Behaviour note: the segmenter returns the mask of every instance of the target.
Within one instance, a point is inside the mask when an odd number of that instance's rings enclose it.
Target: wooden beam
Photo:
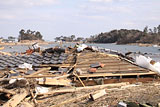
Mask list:
[[[104,69],[105,68],[109,68],[120,67],[118,66],[123,67],[137,67],[137,66],[129,64],[130,63],[121,63],[123,62],[117,64],[113,63],[105,63]],[[80,64],[75,67],[80,68],[90,67],[90,65],[84,64]]]
[[[31,77],[38,74],[43,72],[46,71],[50,70],[52,68],[50,67],[46,68],[43,68],[39,70],[38,71],[24,77]]]
[[[147,73],[124,73],[118,74],[108,73],[104,73],[90,74],[85,74],[78,76],[81,78],[87,77],[85,78],[90,77],[106,77],[119,76],[130,76],[143,75],[154,75],[158,73],[153,72],[149,72]]]
[[[125,63],[119,63],[118,65],[114,63],[104,63],[105,65],[105,67],[109,67],[122,66],[127,66],[131,64]],[[87,64],[83,63],[85,64],[80,64],[75,67],[77,68],[81,68],[90,67],[90,64]]]
[[[25,90],[22,90],[24,91],[20,93],[15,95],[7,102],[2,106],[4,107],[16,107],[28,94],[29,93]]]
[[[115,87],[124,86],[129,84],[129,82],[124,82],[120,83],[115,83],[111,84],[97,85],[93,86],[79,87],[68,88],[68,89],[54,90],[47,93],[39,94],[36,95],[48,95],[60,93],[67,93],[79,91],[83,90],[94,89],[98,89],[96,88],[101,89],[107,87]]]
[[[6,93],[14,95],[17,93],[11,90],[0,88],[0,92],[2,93]]]
[[[133,71],[134,74],[134,71],[142,71],[142,73],[147,72],[149,72],[145,69],[141,68],[136,67],[138,68],[107,68],[109,69],[105,68],[107,69],[102,68],[98,68],[96,72],[98,73],[102,73],[113,72],[126,72],[126,73],[130,71]],[[89,66],[88,68],[81,68],[82,71],[88,71],[89,70]]]
[[[85,85],[76,73],[73,73],[78,79],[81,83],[84,88],[85,86]]]
[[[97,60],[93,61],[88,61],[90,60],[87,61],[82,63],[80,62],[78,63],[77,61],[77,64],[92,64],[97,62],[106,63],[112,63],[117,64],[115,63],[120,63],[122,61],[95,61]]]
[[[43,85],[55,85],[66,86],[70,86],[71,84],[71,80],[67,79],[60,79],[50,78],[47,78],[39,80],[38,84]]]
[[[39,78],[52,77],[57,78],[55,79],[61,78],[65,78],[69,76],[70,76],[70,74],[62,75],[63,76],[59,75],[55,75],[51,74],[53,75],[37,75],[29,76],[25,76],[25,78]]]

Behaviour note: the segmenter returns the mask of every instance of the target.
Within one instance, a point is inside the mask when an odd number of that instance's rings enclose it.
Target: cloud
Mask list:
[[[86,11],[88,11],[92,13],[103,13],[104,14],[106,12],[113,12],[118,13],[116,12],[123,13],[130,13],[131,11],[129,7],[127,6],[112,6],[100,5],[94,4],[96,5],[81,5],[80,7],[84,9]]]
[[[126,2],[135,1],[133,0],[88,0],[91,2],[101,2],[105,3],[106,1],[106,3],[113,2]]]
[[[83,18],[88,19],[98,20],[102,20],[106,19],[106,17],[102,15],[87,15],[77,14],[74,16]]]
[[[88,0],[91,2],[112,2],[114,0]]]
[[[127,22],[122,23],[127,26],[135,26],[137,24],[134,22],[129,21]]]
[[[17,16],[6,14],[2,14],[4,15],[0,15],[0,19],[1,19],[4,20],[2,19],[8,20],[17,18],[15,17]]]
[[[0,3],[0,5],[5,6],[39,6],[50,5],[58,3],[58,0],[1,0]]]

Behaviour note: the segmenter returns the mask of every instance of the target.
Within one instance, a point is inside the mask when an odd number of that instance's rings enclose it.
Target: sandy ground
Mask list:
[[[96,100],[97,101],[92,101],[88,98],[80,99],[74,102],[63,105],[62,107],[108,107],[106,106],[112,107],[116,106],[117,103],[121,101],[128,101],[135,102],[143,104],[145,103],[149,103],[155,106],[159,103],[160,103],[160,83],[156,82],[151,82],[149,83],[137,84],[133,84],[126,86],[117,87],[111,88],[105,88],[107,94],[104,96]],[[95,89],[93,90],[84,90],[77,92],[72,93],[60,94],[50,96],[39,98],[38,99],[38,107],[46,107],[59,104],[67,100],[81,96],[82,96],[91,92],[94,92],[100,89]]]

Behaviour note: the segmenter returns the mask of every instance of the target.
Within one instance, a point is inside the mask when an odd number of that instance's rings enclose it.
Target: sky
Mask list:
[[[18,37],[20,29],[28,30],[29,29],[33,31],[40,31],[43,36],[43,39],[50,41],[53,41],[55,37],[60,36],[65,36],[76,35],[76,37],[88,37],[98,34],[102,32],[108,32],[114,29],[136,29],[143,30],[144,27],[147,26],[150,28],[157,27],[160,23],[160,0],[0,0],[0,36],[6,38],[10,36]]]

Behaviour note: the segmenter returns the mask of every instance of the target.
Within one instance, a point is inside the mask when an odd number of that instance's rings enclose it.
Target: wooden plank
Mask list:
[[[128,76],[141,75],[154,75],[158,73],[153,72],[149,72],[147,73],[125,73],[121,74],[123,73],[119,74],[108,73],[104,73],[92,74],[79,75],[81,76],[79,76],[80,78],[87,77],[85,78],[90,77],[106,77],[119,76]]]
[[[107,94],[106,93],[105,89],[104,88],[103,90],[101,90],[95,94],[91,94],[90,96],[93,101],[94,101],[99,98]]]
[[[25,90],[22,90],[24,91],[20,93],[15,95],[7,102],[2,106],[4,107],[16,107],[28,94],[29,93]]]
[[[106,64],[103,68],[103,69],[107,68],[108,69],[118,69],[116,68],[121,69],[127,69],[125,68],[130,69],[136,69],[134,68],[141,69],[145,69],[137,66],[132,65],[128,65],[130,64],[124,66],[122,65],[110,66],[106,66]],[[100,69],[101,69],[101,68],[100,67]]]
[[[129,66],[131,64],[124,62],[120,62],[122,63],[118,63],[118,67],[119,66]],[[77,64],[77,68],[80,67],[87,67],[85,66],[89,67],[90,65],[91,64],[87,64],[83,63],[85,64]],[[106,67],[107,66],[111,66],[109,67],[114,66],[112,67],[117,66],[117,64],[113,63],[104,63]]]
[[[89,58],[85,57],[90,61],[122,61],[119,59],[111,58],[105,57],[101,58],[97,57],[99,58],[91,57],[93,58]],[[84,61],[83,60],[83,58],[78,58],[78,62]]]
[[[110,67],[104,66],[106,67],[100,68],[100,67],[96,69],[99,70],[107,70],[105,71],[112,70],[125,70],[129,69],[138,70],[148,70],[146,69],[135,66],[129,66],[131,67],[123,66],[114,66]],[[85,70],[84,71],[89,69],[91,67],[87,66],[89,67],[80,68],[81,70]]]
[[[38,71],[24,77],[33,77],[31,76],[36,75],[43,72],[47,71],[51,69],[51,67],[47,67],[49,68],[43,68],[39,70]]]
[[[14,91],[2,88],[0,88],[0,92],[2,93],[6,93],[14,95],[17,93],[15,92]]]
[[[71,80],[67,79],[59,79],[49,78],[45,78],[47,79],[43,79],[39,80],[38,84],[43,85],[55,85],[66,86],[70,86],[71,84]]]
[[[93,74],[104,73],[116,73],[121,72],[128,73],[126,72],[131,73],[144,73],[149,72],[147,70],[143,69],[129,69],[125,68],[127,69],[97,69],[97,71]],[[88,68],[84,68],[80,70],[85,71],[86,71],[86,72],[90,69]]]
[[[57,90],[49,91],[51,92],[40,94],[36,94],[39,95],[48,95],[60,93],[67,93],[79,91],[83,90],[94,89],[98,89],[96,88],[101,89],[107,87],[113,87],[124,86],[129,84],[129,82],[123,82],[121,83],[108,84],[100,85],[89,86],[83,87],[76,87],[65,89]]]
[[[120,63],[116,64],[108,63],[103,63],[101,64],[105,64],[103,68],[108,68],[121,67],[125,67],[123,68],[128,67],[137,67],[139,66],[132,65],[128,63]],[[80,64],[75,67],[80,68],[90,67],[90,64]]]

